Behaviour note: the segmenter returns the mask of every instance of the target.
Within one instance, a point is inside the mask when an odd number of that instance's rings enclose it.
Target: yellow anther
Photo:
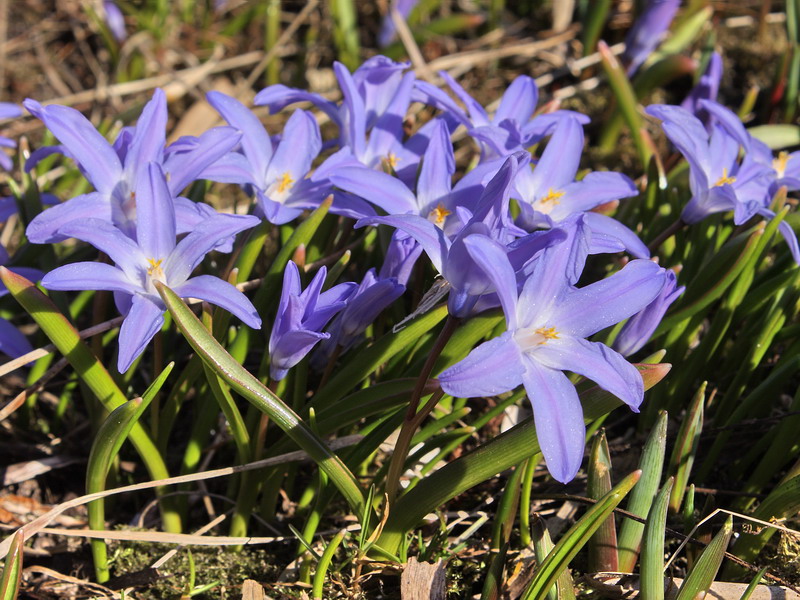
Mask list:
[[[291,176],[289,172],[284,172],[278,184],[277,192],[282,193],[288,190],[293,184],[295,180]]]
[[[150,265],[147,270],[147,274],[152,277],[157,277],[161,278],[165,275],[161,266],[163,259],[156,260],[148,257],[147,261]]]
[[[775,171],[776,171],[779,179],[785,176],[785,172],[789,158],[789,154],[785,151],[781,151],[778,156],[778,157],[773,160],[772,165]]]
[[[545,344],[548,340],[553,339],[559,339],[559,335],[557,330],[553,326],[548,328],[540,328],[535,331],[536,334],[545,338],[539,342],[539,345]]]
[[[543,203],[552,202],[555,204],[559,204],[559,198],[563,196],[566,192],[559,190],[554,190],[550,187],[546,196],[539,201]]]
[[[395,169],[400,160],[395,154],[390,152],[385,158],[386,164],[393,169]]]
[[[722,177],[719,178],[713,187],[718,187],[727,184],[732,184],[736,181],[736,177],[728,176],[727,168],[723,168]]]
[[[440,227],[444,222],[447,216],[453,213],[440,203],[431,211],[430,216],[435,224]]]

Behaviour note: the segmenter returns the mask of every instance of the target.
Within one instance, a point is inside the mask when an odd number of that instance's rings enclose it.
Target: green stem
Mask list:
[[[364,498],[355,476],[313,431],[279,398],[231,357],[219,343],[208,333],[194,314],[174,292],[160,283],[155,283],[157,290],[176,323],[197,354],[238,393],[265,413],[326,472],[357,515],[362,513]]]

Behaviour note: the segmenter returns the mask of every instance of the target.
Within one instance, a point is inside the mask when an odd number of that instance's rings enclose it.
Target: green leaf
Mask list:
[[[703,425],[705,393],[707,382],[703,382],[697,391],[682,421],[681,425],[669,463],[668,474],[675,477],[675,484],[672,489],[669,504],[670,511],[674,514],[680,510],[691,470],[696,454]]]
[[[528,419],[472,451],[452,461],[423,480],[413,489],[399,498],[391,513],[378,544],[391,554],[395,552],[406,532],[412,529],[430,512],[457,495],[536,454],[540,451],[533,420]],[[580,394],[585,421],[590,422],[610,412],[622,404],[615,396],[596,386]],[[671,364],[637,364],[637,368],[642,376],[646,390],[660,381],[669,371]]]
[[[68,360],[78,375],[94,394],[102,405],[109,413],[126,403],[127,399],[103,365],[80,337],[79,333],[48,297],[38,290],[34,284],[22,277],[0,266],[0,278],[11,294],[34,319],[55,346]],[[140,424],[134,423],[129,434],[132,443],[141,457],[152,479],[163,479],[169,476],[164,460],[147,432]],[[166,531],[177,533],[181,531],[180,519],[178,514],[171,509],[172,503],[166,500],[161,505],[162,515]],[[159,487],[156,493],[164,493]]]
[[[719,569],[732,534],[732,517],[729,516],[724,525],[702,553],[684,581],[675,600],[693,600],[706,594],[713,583]]]
[[[699,273],[689,284],[686,291],[675,306],[675,310],[668,314],[654,333],[655,337],[674,328],[680,323],[696,314],[721,296],[742,272],[759,249],[761,240],[765,233],[766,225],[762,222],[756,226],[753,232],[739,235],[727,243],[701,268]]]
[[[596,49],[603,29],[608,19],[611,4],[611,0],[596,0],[590,4],[590,8],[583,27],[582,42],[584,57],[594,53]]]
[[[179,328],[195,351],[210,368],[227,382],[234,390],[264,413],[290,437],[294,442],[308,454],[329,477],[356,514],[361,514],[364,500],[363,494],[354,475],[314,432],[301,420],[293,410],[230,356],[214,337],[208,332],[196,316],[174,292],[157,281],[155,285],[166,306]]]
[[[324,580],[333,558],[336,551],[346,535],[346,530],[340,530],[333,538],[326,547],[319,561],[314,575],[313,584],[313,596],[314,600],[322,600],[323,596],[323,592]]]
[[[713,8],[709,6],[699,11],[687,19],[680,23],[667,40],[659,47],[657,55],[676,54],[681,52],[687,47],[694,42],[703,29],[708,25],[713,14]]]
[[[2,577],[0,580],[0,600],[16,600],[18,594],[21,581],[23,553],[23,532],[20,530],[15,534],[8,553],[6,556]]]
[[[624,479],[607,494],[590,508],[563,536],[541,564],[531,584],[522,596],[523,600],[543,600],[561,573],[594,533],[612,513],[622,500],[638,482],[642,471],[635,471]]]
[[[539,565],[543,564],[554,547],[548,531],[542,518],[535,514],[532,527],[534,552],[536,560]],[[570,600],[575,598],[574,583],[568,568],[565,567],[557,578],[556,585],[551,587],[547,594],[548,600]]]
[[[766,144],[771,150],[780,150],[794,146],[800,145],[800,126],[785,124],[775,124],[771,125],[761,125],[748,128],[747,131],[757,139]]]
[[[653,153],[645,142],[642,132],[643,122],[639,109],[639,104],[630,82],[623,68],[604,42],[600,41],[597,46],[601,56],[601,61],[612,91],[631,134],[638,152],[642,167],[646,168]]]
[[[587,472],[588,478],[587,493],[590,498],[598,500],[612,489],[611,480],[611,463],[609,450],[604,429],[600,429],[594,437],[589,455]],[[618,568],[617,537],[614,514],[612,514],[600,527],[597,532],[589,541],[588,566],[590,572],[616,572]]]
[[[641,577],[640,582],[642,597],[651,600],[664,600],[664,564],[665,534],[668,504],[674,480],[671,476],[656,497],[648,513],[644,529],[640,566]]]
[[[642,472],[641,480],[631,495],[626,507],[629,512],[644,519],[650,510],[653,501],[659,488],[665,456],[668,415],[665,411],[661,411],[657,422],[645,444],[639,464],[639,468]],[[644,525],[628,518],[622,523],[618,538],[619,572],[632,573],[638,556]]]

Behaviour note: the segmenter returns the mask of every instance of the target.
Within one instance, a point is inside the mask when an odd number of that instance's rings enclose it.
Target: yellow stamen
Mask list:
[[[444,222],[447,216],[453,213],[442,204],[440,202],[431,212],[429,216],[433,218],[433,222],[438,226],[441,226]]]
[[[539,201],[543,203],[551,202],[555,205],[560,203],[558,199],[563,196],[566,192],[559,190],[554,190],[550,187],[546,196]]]
[[[539,345],[545,344],[548,340],[553,339],[559,339],[559,335],[557,330],[553,327],[548,328],[540,328],[535,331],[536,334],[541,336],[545,339],[541,341],[540,340]]]
[[[736,177],[728,176],[727,168],[723,168],[722,177],[719,178],[713,187],[718,187],[727,184],[732,184],[736,181]]]
[[[163,261],[163,259],[156,260],[151,258],[146,259],[150,265],[147,270],[147,274],[152,277],[163,277],[164,275],[163,269],[161,268],[161,264]]]
[[[779,178],[785,177],[785,172],[789,158],[789,154],[785,151],[781,151],[778,156],[778,157],[774,159],[772,164]]]
[[[284,172],[278,184],[277,192],[282,193],[288,190],[293,184],[295,180],[291,176],[289,172]]]
[[[400,160],[394,153],[389,153],[385,158],[386,164],[393,169],[395,169]]]

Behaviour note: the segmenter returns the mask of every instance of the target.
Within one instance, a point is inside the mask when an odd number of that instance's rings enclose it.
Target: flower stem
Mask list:
[[[385,490],[389,503],[394,502],[399,486],[399,482],[410,447],[411,440],[420,423],[433,409],[444,394],[442,390],[435,392],[422,410],[417,411],[422,394],[437,360],[459,323],[459,319],[449,315],[447,320],[423,366],[412,394],[406,415],[397,440],[387,473]]]
[[[687,225],[683,220],[679,217],[656,237],[648,246],[651,253],[653,253],[668,239],[674,235]]]

